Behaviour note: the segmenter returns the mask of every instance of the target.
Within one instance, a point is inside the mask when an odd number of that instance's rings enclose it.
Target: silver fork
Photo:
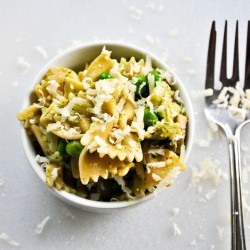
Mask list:
[[[242,128],[246,123],[250,122],[250,116],[248,111],[246,118],[243,122],[240,122],[234,118],[232,116],[227,109],[219,109],[214,102],[218,97],[221,91],[220,89],[214,89],[214,70],[215,60],[216,38],[215,21],[213,21],[210,35],[208,51],[205,89],[213,89],[213,95],[205,97],[205,109],[204,109],[207,119],[217,124],[224,131],[227,138],[229,152],[230,174],[230,184],[231,206],[231,250],[246,250],[244,227],[241,194],[241,179],[240,134]],[[238,36],[238,20],[236,24],[235,41],[234,47],[233,70],[232,77],[228,79],[226,70],[227,58],[227,20],[225,23],[223,44],[220,74],[220,80],[223,87],[235,87],[237,82],[239,81]],[[245,90],[250,88],[250,20],[248,24],[246,54],[245,75],[244,90]]]

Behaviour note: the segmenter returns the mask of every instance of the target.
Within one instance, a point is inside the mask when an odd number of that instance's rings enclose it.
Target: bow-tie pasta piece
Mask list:
[[[89,77],[94,81],[98,80],[101,73],[104,72],[109,72],[110,70],[114,65],[116,60],[110,58],[111,52],[104,49],[103,49],[101,54],[96,58],[92,61],[92,63],[88,66],[86,70],[81,73],[81,78]]]
[[[82,152],[79,159],[79,165],[80,179],[81,181],[84,185],[88,184],[90,180],[97,182],[100,176],[101,177],[105,179],[106,179],[110,176],[109,175],[113,176],[117,175],[120,176],[124,176],[128,173],[129,169],[135,165],[131,162],[121,161],[116,157],[112,159],[107,155],[101,158],[97,152],[90,153],[86,147]]]
[[[116,156],[120,161],[126,160],[132,162],[134,159],[139,162],[143,159],[142,151],[140,141],[135,133],[130,133],[129,126],[127,131],[119,129],[114,128],[114,121],[104,123],[96,122],[92,123],[88,131],[84,135],[81,139],[81,144],[85,146],[91,153],[97,151],[101,157],[108,155],[113,160]]]
[[[181,159],[172,151],[164,149],[160,149],[161,153],[154,153],[160,150],[158,148],[155,152],[151,150],[152,153],[149,152],[145,153],[146,169],[144,174],[144,178],[140,178],[139,175],[135,180],[134,189],[138,189],[144,192],[147,190],[150,192],[154,191],[156,188],[169,186],[173,184],[174,180],[176,179],[180,172],[185,170],[185,166]]]

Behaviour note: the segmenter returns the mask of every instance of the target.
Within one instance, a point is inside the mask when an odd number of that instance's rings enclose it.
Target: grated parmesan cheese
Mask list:
[[[56,80],[52,80],[48,82],[49,84],[46,88],[47,91],[54,97],[56,97],[61,96],[57,93],[57,89],[61,86],[60,85]]]
[[[249,155],[245,155],[243,158],[243,162],[244,166],[249,166],[250,164],[250,156]]]
[[[227,97],[230,97],[226,95],[227,91],[228,91],[228,87],[223,87],[220,93],[221,94],[219,94],[217,99],[212,102],[216,104],[223,102],[227,102]]]
[[[120,98],[120,99],[116,107],[117,107],[118,112],[121,113],[124,107],[124,105],[126,101],[124,97]]]
[[[250,206],[247,202],[248,194],[249,196],[249,191],[245,189],[242,189],[242,203],[243,209],[244,209],[249,212],[250,212]]]
[[[149,149],[148,152],[149,154],[156,155],[162,155],[162,157],[165,153],[165,149],[159,149],[161,148],[157,149]]]
[[[212,88],[208,88],[208,89],[201,90],[197,91],[198,90],[192,90],[191,93],[192,97],[196,98],[194,99],[207,97],[209,96],[212,96],[214,92]]]
[[[41,46],[35,46],[34,49],[45,59],[49,58],[48,57],[48,55],[44,48]]]
[[[197,244],[196,240],[192,240],[189,244],[191,245],[189,246],[196,246]]]
[[[11,238],[9,235],[5,233],[1,233],[0,235],[0,239],[5,241],[6,242],[10,245],[17,247],[20,246],[20,243]]]
[[[180,211],[180,208],[176,207],[172,209],[172,212],[174,216],[178,215]]]
[[[156,38],[148,34],[145,36],[146,41],[151,45],[159,45],[160,41],[159,38]]]
[[[126,126],[124,130],[119,129],[115,129],[111,132],[109,136],[109,140],[112,144],[116,144],[122,142],[125,138],[131,131],[130,127],[128,126]],[[131,146],[132,144],[134,145],[132,140],[131,142],[130,140]]]
[[[55,181],[58,176],[58,171],[61,169],[59,168],[54,168],[51,172],[51,180],[54,181]]]
[[[199,234],[198,237],[199,240],[206,240],[206,238],[203,234]]]
[[[206,201],[207,200],[211,200],[215,195],[217,191],[218,190],[214,189],[210,191],[205,194]]]
[[[16,81],[12,83],[13,88],[14,87],[18,87],[20,85],[18,81]]]
[[[101,137],[97,136],[95,136],[94,139],[95,143],[96,141],[97,146],[100,146],[97,148],[97,152],[101,155],[107,154],[108,153],[108,149],[107,144]]]
[[[217,229],[218,236],[221,241],[223,241],[224,227],[216,226],[216,231]]]
[[[143,140],[144,138],[145,132],[144,127],[144,123],[143,119],[144,115],[144,106],[140,105],[139,105],[137,109],[135,111],[135,116],[131,124],[131,128],[133,132],[134,131],[137,132],[140,139]]]
[[[146,10],[147,9],[155,10],[156,8],[155,4],[152,2],[148,2],[145,6]]]
[[[0,174],[0,186],[3,186],[4,182],[3,176]]]
[[[242,170],[241,174],[242,182],[246,184],[248,184],[248,178],[250,171],[250,167],[244,167]]]
[[[235,106],[228,106],[228,109],[229,111],[236,120],[240,121],[244,121],[247,113],[248,111],[245,109],[239,108]]]
[[[75,217],[68,208],[64,207],[63,207],[62,211],[64,216],[69,217],[72,219],[76,218]]]
[[[183,62],[190,63],[192,62],[192,59],[188,56],[184,56],[183,60],[185,61]]]
[[[182,234],[181,230],[176,223],[173,223],[174,236],[180,236]]]
[[[63,108],[56,108],[56,109],[61,115],[65,117],[69,117],[71,114],[71,112],[75,104],[81,104],[85,102],[83,98],[79,97],[75,97],[71,99],[67,105]]]
[[[179,29],[177,28],[173,28],[171,29],[167,32],[170,37],[176,37],[179,33]]]
[[[147,54],[146,58],[145,65],[142,69],[142,73],[143,75],[147,75],[152,69],[152,63],[151,59]]]
[[[195,143],[201,147],[209,147],[210,145],[210,141],[208,140],[202,139],[198,139],[194,142],[197,142]]]
[[[127,188],[125,182],[123,178],[119,176],[114,176],[115,181],[119,184],[122,190],[128,197],[132,198],[134,198],[130,195],[131,191],[128,187]]]
[[[143,12],[142,10],[137,8],[134,6],[130,6],[129,9],[130,10],[132,14],[131,13],[131,18],[135,19],[136,20],[140,20],[142,16]]]
[[[36,234],[41,234],[43,231],[45,226],[48,222],[50,219],[49,215],[48,217],[47,215],[41,222],[37,224],[37,226],[35,230]]]
[[[217,133],[219,130],[219,126],[216,124],[212,122],[210,122],[208,123],[210,130],[211,128],[212,132]]]
[[[62,125],[60,121],[55,122],[57,123],[51,123],[47,125],[47,132],[49,132],[62,128]]]
[[[51,161],[46,157],[38,155],[36,155],[36,159],[35,157],[37,163],[43,168],[47,167],[45,166]]]
[[[159,184],[157,187],[157,189],[161,189],[160,188],[168,186],[173,184],[173,183],[180,173],[181,172],[181,168],[178,166],[176,167],[174,167],[168,174]]]
[[[154,81],[155,83],[155,78],[153,74],[149,74],[147,78],[148,78],[148,83],[150,96],[152,94],[155,86]]]
[[[154,168],[158,168],[165,167],[166,166],[166,162],[164,161],[162,162],[155,162],[147,163],[146,166],[148,168],[153,167]]]
[[[162,178],[158,175],[154,173],[152,175],[153,180],[158,181],[162,180]]]
[[[228,173],[223,171],[222,170],[219,166],[220,166],[220,162],[217,160],[213,160],[209,157],[206,157],[199,165],[198,167],[193,167],[192,170],[191,185],[193,186],[197,186],[200,182],[204,180],[208,180],[211,181],[214,186],[218,186],[223,180],[227,180],[228,178]]]
[[[249,90],[244,91],[239,85],[240,84],[236,84],[235,88],[231,87],[223,87],[218,96],[216,100],[212,101],[218,108],[228,110],[231,115],[238,121],[244,121],[248,112],[250,111]]]
[[[164,9],[164,5],[163,4],[159,4],[157,7],[154,2],[148,2],[145,6],[146,9],[150,9],[151,10],[160,12]]]
[[[31,67],[31,66],[26,60],[24,57],[19,57],[17,60],[17,65],[20,70],[21,70],[23,76],[24,75],[25,75]]]

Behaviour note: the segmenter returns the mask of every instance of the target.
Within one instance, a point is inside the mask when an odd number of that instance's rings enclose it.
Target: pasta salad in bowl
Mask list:
[[[136,205],[154,196],[154,194],[166,187],[171,186],[178,175],[185,170],[185,161],[190,151],[193,134],[193,115],[191,105],[185,89],[178,78],[167,66],[154,56],[147,52],[130,45],[108,42],[100,42],[80,46],[62,53],[50,61],[35,78],[30,91],[30,98],[26,100],[23,110],[18,113],[17,117],[23,123],[22,137],[26,154],[31,165],[35,172],[54,194],[65,201],[78,207],[92,211],[99,211],[112,210]]]

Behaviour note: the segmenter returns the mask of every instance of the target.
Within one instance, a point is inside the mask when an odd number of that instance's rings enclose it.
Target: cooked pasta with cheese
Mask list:
[[[50,69],[39,83],[34,87],[36,101],[19,113],[18,118],[29,133],[39,156],[46,159],[41,165],[45,172],[47,186],[75,194],[88,199],[103,201],[115,201],[135,199],[162,187],[170,186],[181,171],[185,170],[184,159],[186,131],[188,119],[179,92],[175,87],[175,79],[168,71],[153,67],[150,59],[122,58],[118,60],[111,57],[112,52],[103,48],[99,56],[91,62],[87,62],[85,67],[79,72],[58,66]]]

